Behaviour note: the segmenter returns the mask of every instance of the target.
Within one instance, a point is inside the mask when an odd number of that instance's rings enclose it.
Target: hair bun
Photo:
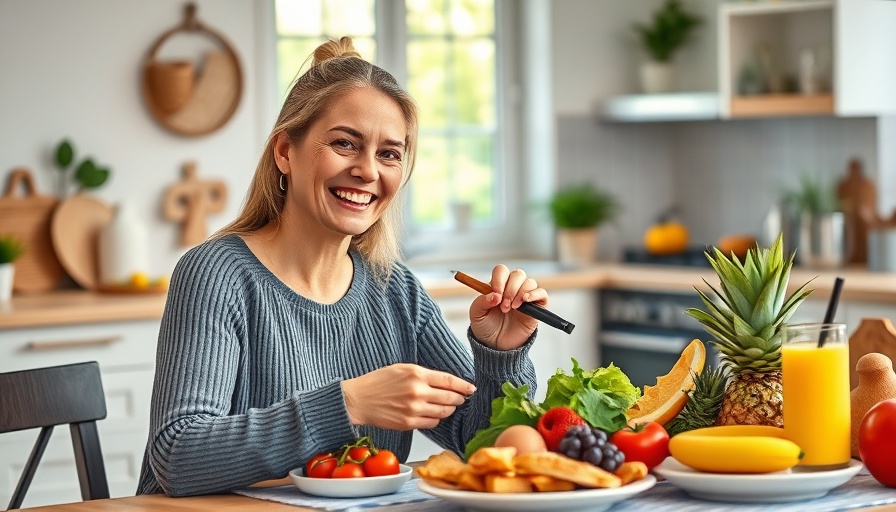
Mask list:
[[[355,48],[352,39],[347,36],[343,36],[337,41],[329,40],[319,46],[314,53],[314,58],[312,66],[318,65],[330,59],[345,57],[354,57],[361,58],[361,56]]]

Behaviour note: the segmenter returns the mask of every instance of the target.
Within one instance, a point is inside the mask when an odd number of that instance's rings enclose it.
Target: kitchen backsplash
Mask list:
[[[557,121],[557,152],[559,184],[590,181],[617,194],[624,206],[624,213],[616,224],[601,228],[599,245],[600,259],[617,259],[623,246],[640,244],[644,232],[660,213],[674,205],[691,232],[691,241],[696,245],[713,243],[726,233],[759,233],[765,215],[784,189],[795,187],[802,173],[832,183],[845,174],[849,158],[862,159],[866,176],[877,182],[876,120],[863,118],[806,118],[631,124],[599,122],[589,116],[560,116]]]

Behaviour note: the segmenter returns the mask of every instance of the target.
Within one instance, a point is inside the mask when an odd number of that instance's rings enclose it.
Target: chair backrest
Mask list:
[[[20,507],[48,442],[54,426],[69,424],[82,496],[84,500],[109,498],[109,492],[95,420],[106,418],[106,403],[98,363],[87,362],[75,364],[4,373],[0,374],[0,433],[36,428],[41,430],[9,505],[10,510]]]

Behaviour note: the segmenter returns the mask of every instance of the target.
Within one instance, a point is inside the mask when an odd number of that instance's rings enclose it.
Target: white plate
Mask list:
[[[643,479],[618,488],[596,489],[585,489],[563,492],[525,493],[511,493],[503,494],[445,489],[433,486],[421,479],[418,483],[419,488],[429,494],[464,507],[469,511],[543,511],[547,512],[604,511],[617,502],[651,488],[656,482],[654,475],[648,475]]]
[[[346,479],[313,478],[304,476],[304,470],[300,468],[292,470],[289,474],[295,486],[304,493],[318,496],[340,498],[353,498],[375,496],[395,493],[412,477],[412,468],[406,465],[401,464],[399,473],[395,475]]]
[[[774,503],[812,499],[824,496],[831,490],[847,482],[864,467],[860,461],[852,460],[847,468],[826,471],[810,472],[793,472],[789,470],[779,472],[760,474],[724,474],[701,472],[684,465],[672,457],[668,457],[665,461],[652,470],[693,497],[707,500],[752,503]]]

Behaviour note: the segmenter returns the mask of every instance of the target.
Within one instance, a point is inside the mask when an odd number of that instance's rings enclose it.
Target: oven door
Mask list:
[[[600,360],[602,366],[607,366],[611,363],[620,368],[629,378],[633,385],[643,389],[645,385],[655,386],[658,377],[667,374],[678,360],[686,346],[694,339],[699,339],[699,334],[647,329],[627,329],[623,330],[605,330],[600,333]]]

